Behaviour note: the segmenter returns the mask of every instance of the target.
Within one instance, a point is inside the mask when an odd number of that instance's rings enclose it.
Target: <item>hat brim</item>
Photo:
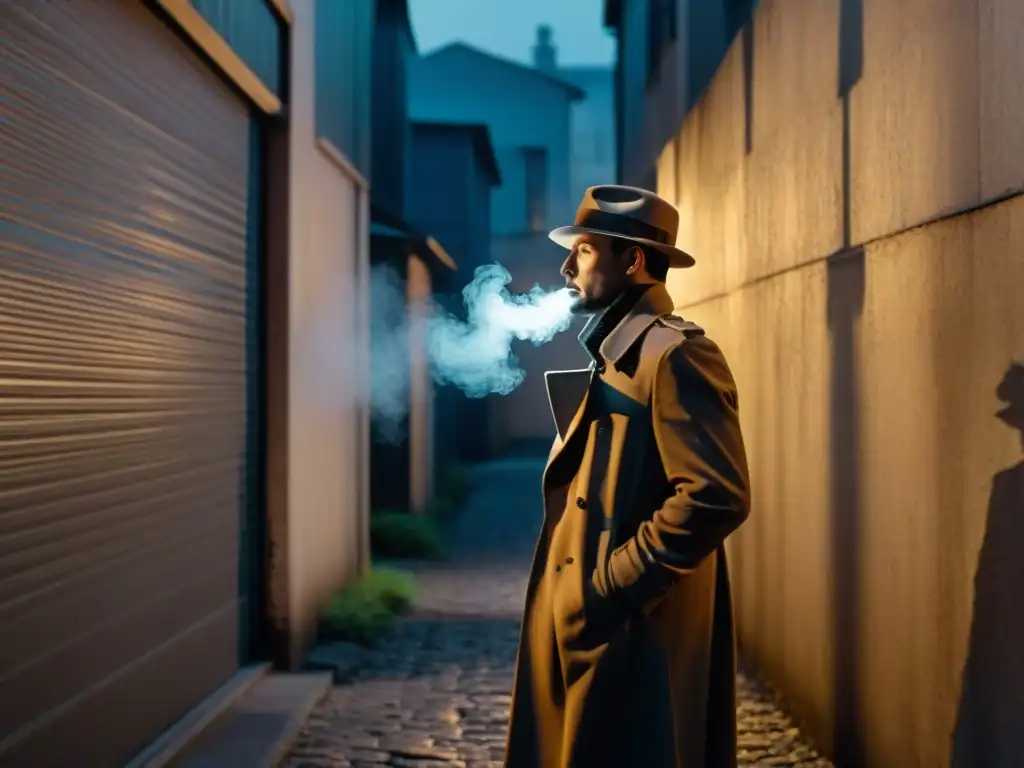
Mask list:
[[[597,234],[624,240],[628,240],[659,251],[668,258],[670,268],[688,268],[694,266],[696,262],[692,256],[681,249],[644,238],[627,236],[611,231],[574,226],[564,226],[552,230],[549,234],[550,239],[566,249],[571,249],[578,237],[584,234]]]

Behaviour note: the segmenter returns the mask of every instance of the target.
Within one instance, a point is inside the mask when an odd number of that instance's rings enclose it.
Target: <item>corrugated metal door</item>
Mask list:
[[[21,0],[0,2],[4,46],[0,76],[8,92],[0,134],[4,156],[0,172],[0,621],[0,766],[118,766],[230,676],[237,667],[239,531],[245,512],[247,377],[247,183],[250,155],[250,117],[246,106],[168,27],[137,0]]]

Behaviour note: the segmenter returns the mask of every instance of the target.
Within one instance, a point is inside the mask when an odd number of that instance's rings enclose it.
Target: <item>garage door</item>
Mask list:
[[[0,3],[0,24],[5,42],[0,78],[10,90],[0,127],[0,201],[0,567],[0,766],[117,766],[234,673],[237,664],[239,529],[245,514],[247,375],[247,199],[250,123],[247,107],[139,0],[21,0]]]

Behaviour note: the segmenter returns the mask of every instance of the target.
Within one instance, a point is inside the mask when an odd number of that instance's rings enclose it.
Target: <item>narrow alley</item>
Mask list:
[[[0,157],[0,768],[231,768],[501,765],[529,564],[540,525],[542,454],[577,412],[572,491],[586,525],[565,532],[543,578],[551,622],[560,660],[590,654],[585,706],[554,685],[523,707],[549,722],[571,712],[582,744],[608,759],[611,739],[666,754],[697,743],[690,732],[732,733],[732,700],[692,691],[690,670],[708,670],[710,691],[732,681],[725,640],[739,647],[739,764],[812,768],[1020,768],[1024,763],[1024,557],[1024,0],[0,0]],[[700,570],[709,576],[680,583],[678,622],[629,623],[644,653],[603,665],[637,686],[590,686],[611,642],[578,643],[585,630],[626,629],[610,592],[653,610],[666,569]],[[657,490],[662,474],[680,490],[675,521],[643,541],[625,536],[661,503],[633,492]],[[732,623],[727,616],[708,556],[727,533]],[[668,646],[687,675],[664,675],[657,654]],[[652,325],[698,336],[707,335],[687,349]],[[540,682],[555,653],[527,654]],[[335,641],[379,636],[373,650]],[[685,736],[664,739],[669,714]]]
[[[382,645],[371,650],[344,643],[318,648],[309,657],[314,666],[333,669],[336,682],[327,700],[315,711],[286,764],[291,768],[391,766],[395,768],[480,767],[501,765],[520,618],[530,557],[539,522],[539,480],[544,461],[528,458],[498,460],[477,468],[469,501],[458,524],[456,555],[445,566],[415,566],[418,591],[417,609]],[[740,765],[826,768],[831,765],[804,742],[767,687],[742,673],[738,681]]]

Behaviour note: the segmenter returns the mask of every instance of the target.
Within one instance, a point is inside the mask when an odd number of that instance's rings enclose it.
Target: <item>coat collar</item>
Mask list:
[[[674,308],[674,304],[665,284],[657,283],[647,288],[621,320],[608,331],[598,346],[599,359],[595,359],[593,348],[586,342],[596,333],[600,333],[599,326],[603,318],[602,315],[596,315],[590,319],[580,334],[579,339],[598,367],[603,360],[616,365],[620,359],[658,318],[671,313]]]

